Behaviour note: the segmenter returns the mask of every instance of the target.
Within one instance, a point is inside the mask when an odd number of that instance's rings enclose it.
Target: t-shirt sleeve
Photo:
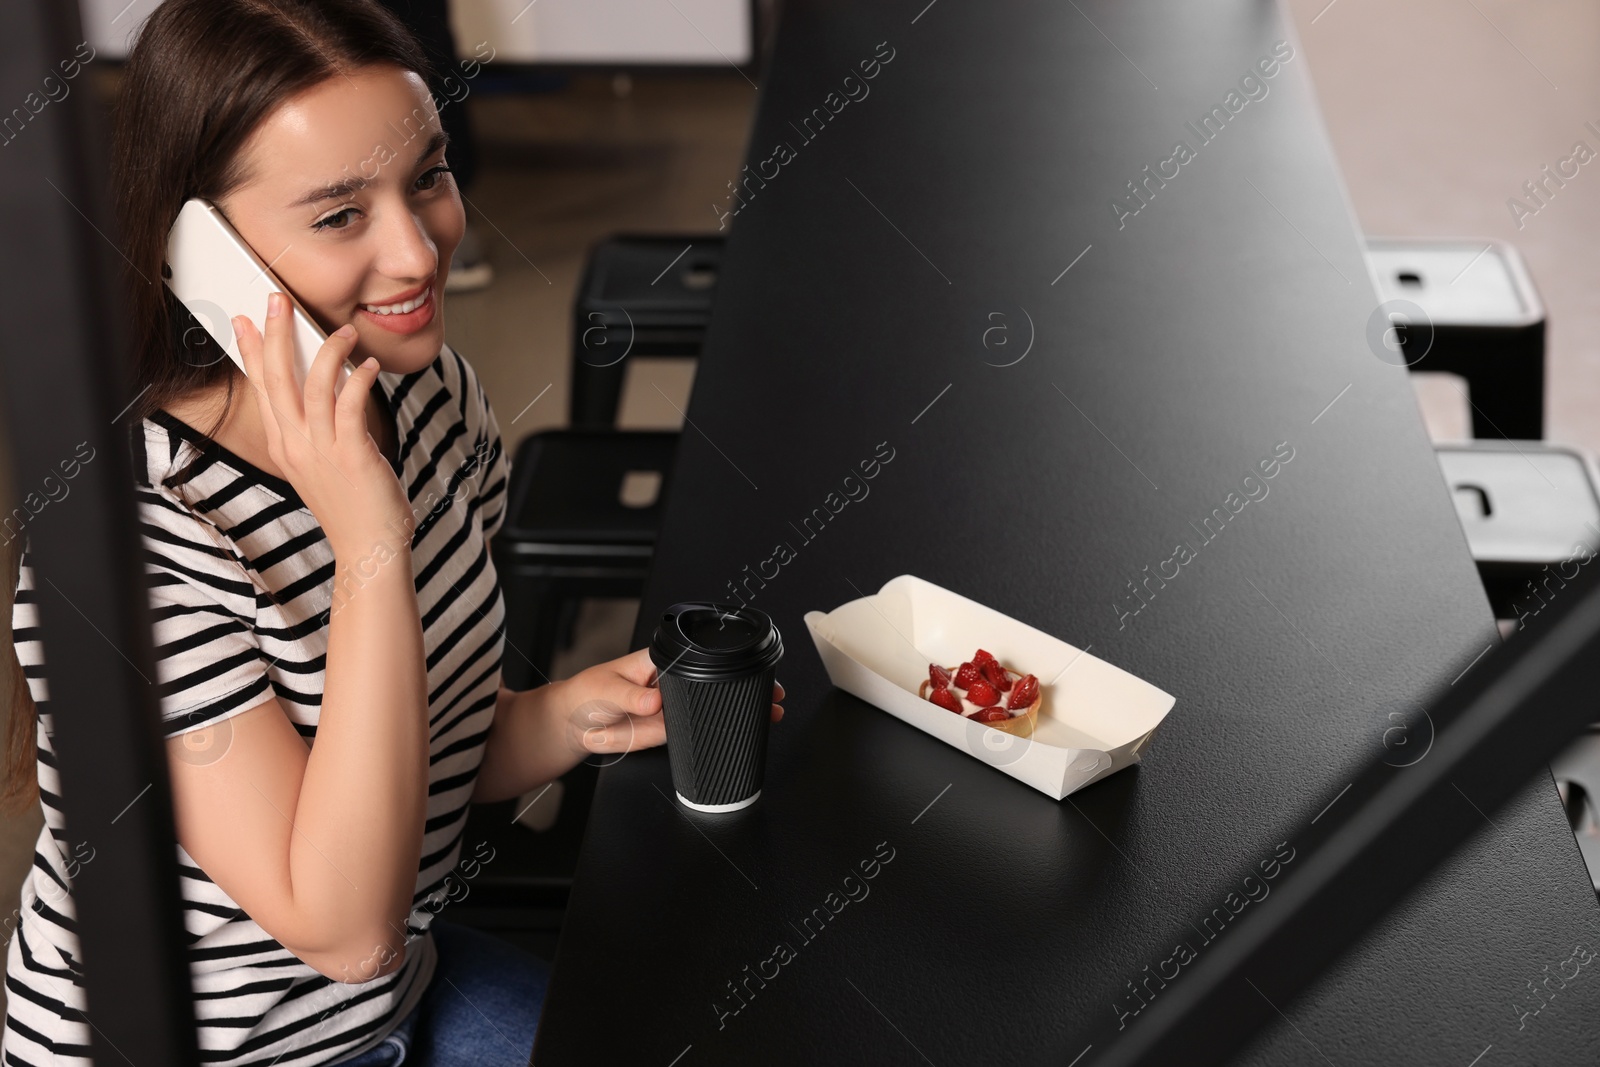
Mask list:
[[[44,672],[42,641],[40,635],[36,592],[34,586],[35,578],[25,543],[18,548],[18,580],[12,606],[12,631],[15,653],[27,681],[30,697],[41,712],[48,701],[48,689]]]
[[[254,630],[255,588],[227,539],[168,492],[141,488],[139,510],[153,633],[160,710],[165,737],[176,736],[231,717],[267,701],[274,693]],[[16,654],[28,681],[31,698],[49,723],[46,652],[40,623],[38,581],[26,549],[21,554],[12,621]]]
[[[505,454],[497,419],[480,380],[470,365],[458,353],[468,402],[469,429],[473,432],[477,467],[474,477],[483,531],[485,539],[493,537],[504,524],[508,500],[509,478],[509,462]]]
[[[275,695],[268,673],[269,664],[255,633],[256,586],[234,544],[214,526],[194,513],[171,490],[141,488],[139,506],[161,713],[166,737],[177,736],[232,717],[267,701]]]

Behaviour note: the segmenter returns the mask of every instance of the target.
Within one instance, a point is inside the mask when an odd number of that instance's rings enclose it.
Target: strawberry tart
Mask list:
[[[1042,699],[1039,682],[1036,676],[1013,671],[1000,664],[992,654],[980,648],[970,660],[952,668],[930,663],[928,680],[921,683],[919,696],[945,709],[1011,734],[1027,737],[1033,733]]]

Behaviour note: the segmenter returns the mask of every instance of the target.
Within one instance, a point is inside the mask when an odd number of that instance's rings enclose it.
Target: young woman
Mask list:
[[[440,296],[465,221],[420,49],[373,0],[165,0],[148,19],[127,64],[116,116],[113,177],[135,317],[135,410],[129,420],[170,767],[195,1011],[204,1058],[214,1065],[527,1064],[546,975],[542,962],[436,916],[478,865],[462,832],[469,804],[517,797],[562,774],[589,753],[618,753],[664,741],[652,668],[644,650],[524,693],[500,688],[503,606],[487,543],[505,518],[508,472],[496,419],[472,368],[446,344]],[[70,887],[100,831],[66,827],[59,809],[45,654],[38,637],[33,573],[21,561],[13,630],[37,716],[37,779],[46,817],[7,957],[6,1065],[87,1064],[91,1030]],[[287,313],[273,301],[260,332],[243,316],[233,320],[249,375],[245,378],[161,284],[165,234],[189,197],[214,202],[330,335],[302,388],[293,378]],[[336,372],[347,360],[355,369],[335,397]]]

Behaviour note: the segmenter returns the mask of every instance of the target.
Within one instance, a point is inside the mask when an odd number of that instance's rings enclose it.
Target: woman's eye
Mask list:
[[[352,212],[360,210],[352,207],[342,209],[321,219],[312,226],[315,231],[345,229],[350,225]],[[417,191],[430,191],[436,188],[443,174],[452,172],[447,164],[439,164],[418,177],[416,184]]]
[[[448,165],[441,164],[423,173],[417,180],[419,189],[425,191],[435,188],[443,174],[452,172]]]
[[[348,217],[356,208],[345,208],[321,219],[313,225],[313,230],[336,229],[347,228],[349,221]]]

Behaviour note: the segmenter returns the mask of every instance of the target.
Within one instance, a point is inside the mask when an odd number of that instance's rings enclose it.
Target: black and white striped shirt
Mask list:
[[[426,823],[404,964],[370,982],[339,983],[320,974],[264,931],[176,844],[201,1058],[216,1065],[299,1067],[332,1063],[377,1044],[416,1006],[438,960],[429,926],[461,879],[462,834],[501,678],[503,603],[486,541],[504,521],[509,471],[495,418],[473,369],[446,344],[432,365],[409,375],[382,373],[377,380],[395,415],[400,477],[417,517],[411,557],[425,646],[430,721],[430,763]],[[320,711],[334,573],[333,554],[316,520],[289,483],[244,461],[170,415],[158,411],[130,434],[153,622],[161,714],[169,737],[221,722],[275,696],[308,743],[314,742]],[[89,1032],[71,885],[76,869],[92,859],[94,828],[65,834],[33,575],[25,554],[13,614],[16,647],[38,709],[38,775],[45,822],[21,897],[21,918],[7,952],[4,1064],[88,1066]],[[199,749],[186,758],[215,758]]]

